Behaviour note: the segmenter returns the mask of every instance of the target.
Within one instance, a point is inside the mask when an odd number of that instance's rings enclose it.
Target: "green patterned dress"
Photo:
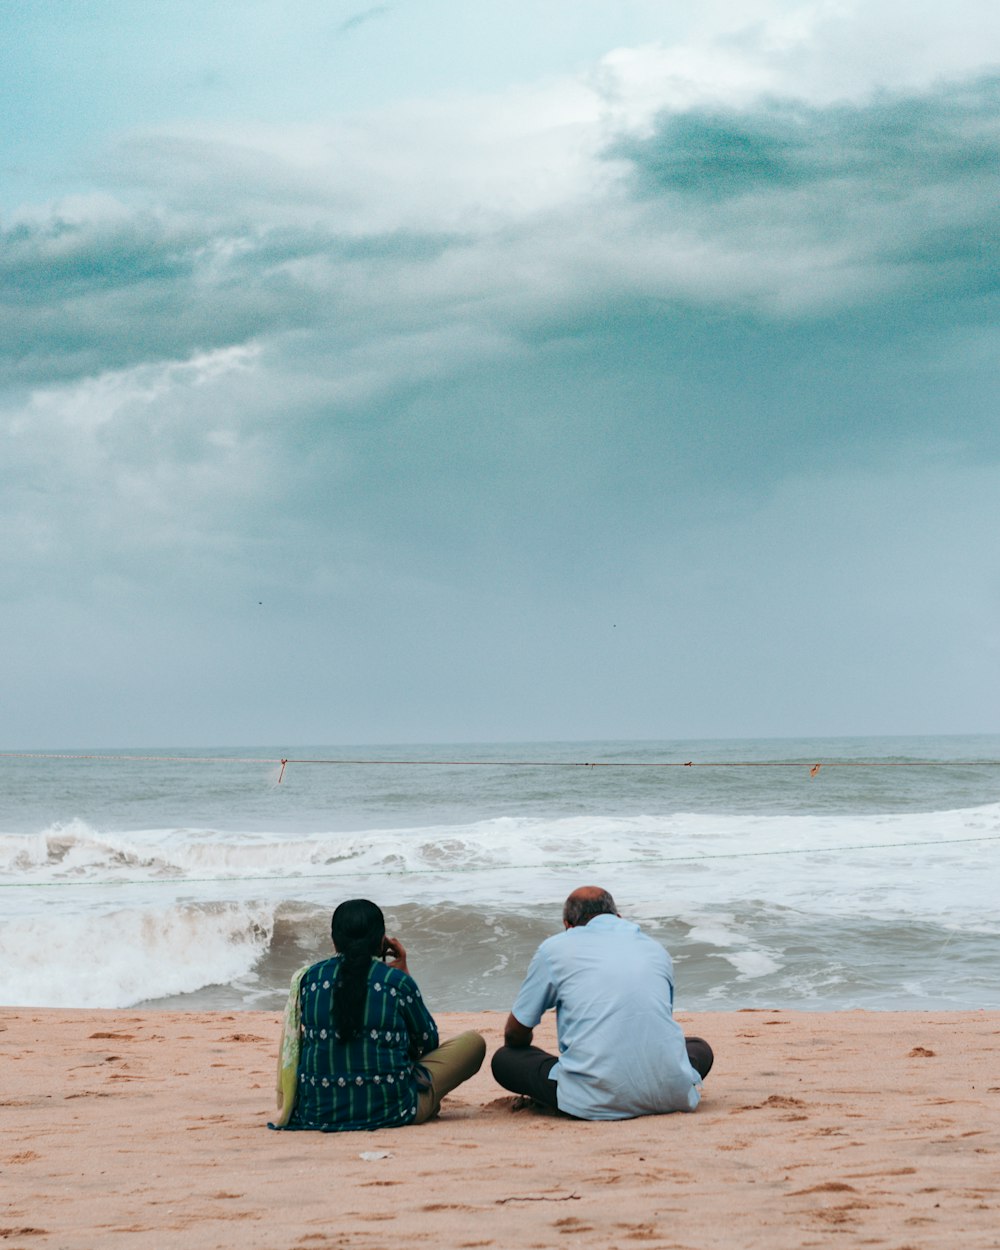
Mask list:
[[[411,975],[373,958],[368,978],[368,991],[360,1036],[344,1042],[333,1026],[332,997],[342,958],[337,955],[301,971],[293,982],[298,1018],[296,1075],[293,1106],[283,1127],[327,1131],[363,1130],[412,1123],[417,1111],[419,1089],[428,1082],[418,1059],[438,1047],[438,1030]]]

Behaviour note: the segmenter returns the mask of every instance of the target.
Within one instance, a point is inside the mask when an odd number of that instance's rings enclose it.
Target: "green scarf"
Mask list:
[[[277,1102],[278,1112],[272,1123],[275,1128],[286,1127],[295,1105],[297,1091],[301,1028],[300,988],[302,980],[310,965],[306,965],[295,973],[292,979],[284,1014],[282,1035],[278,1059],[277,1086]]]

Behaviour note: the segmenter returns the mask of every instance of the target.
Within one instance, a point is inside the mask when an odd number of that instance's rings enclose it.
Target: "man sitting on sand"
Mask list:
[[[685,1037],[672,1016],[673,988],[672,961],[664,948],[618,914],[612,895],[597,886],[583,886],[570,894],[563,909],[564,931],[544,941],[534,956],[505,1027],[505,1044],[491,1060],[494,1077],[502,1087],[583,1120],[610,1120],[696,1108],[699,1100],[698,1086],[713,1065],[713,1052],[705,1040]],[[559,1058],[532,1045],[534,1028],[551,1007],[556,1008]]]

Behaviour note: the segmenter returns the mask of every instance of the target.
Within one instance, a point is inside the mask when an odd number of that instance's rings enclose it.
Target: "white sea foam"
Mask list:
[[[719,954],[713,957],[724,959],[731,964],[744,979],[752,979],[771,975],[778,971],[781,966],[781,962],[765,951],[748,949],[744,950]]]
[[[851,872],[859,856],[878,872],[884,864],[895,874],[902,854],[929,856],[934,862],[971,863],[983,857],[982,843],[969,838],[1000,839],[1000,804],[973,809],[915,814],[746,816],[690,814],[627,817],[500,818],[466,823],[304,835],[183,828],[105,832],[77,819],[38,832],[0,835],[0,869],[5,881],[41,882],[119,876],[139,881],[163,877],[284,877],[329,871],[330,877],[370,871],[468,875],[468,893],[477,893],[474,878],[509,868],[561,868],[580,865],[643,870],[653,865],[676,865],[671,871],[681,872],[693,865],[720,865],[763,882],[780,873],[786,881],[815,884],[817,862],[826,870]]]
[[[458,907],[475,916],[557,916],[568,887],[594,880],[612,889],[623,912],[668,934],[672,948],[681,939],[690,979],[694,959],[710,970],[728,963],[745,993],[755,986],[815,1002],[854,975],[812,935],[839,924],[846,943],[864,930],[900,933],[900,962],[920,925],[971,937],[997,934],[994,864],[1000,847],[1000,803],[947,811],[834,814],[529,815],[334,832],[226,831],[203,827],[104,830],[77,818],[39,830],[0,835],[0,1002],[39,1005],[120,1006],[247,979],[269,947],[276,911],[291,900],[326,910],[340,898],[366,894],[386,906]],[[523,951],[511,958],[503,919],[479,946],[480,976],[516,978]],[[804,952],[792,959],[783,946],[792,931]],[[704,1001],[719,1002],[721,996],[706,988]]]
[[[0,1001],[10,1004],[61,1007],[127,1007],[151,998],[189,992],[211,984],[225,984],[248,973],[270,942],[273,923],[272,908],[239,904],[171,906],[139,910],[130,908],[28,919],[0,926]]]
[[[688,936],[690,940],[716,946],[730,946],[739,940],[738,934],[730,928],[735,922],[735,916],[721,913],[710,920],[706,918],[685,916],[678,917],[690,926]]]

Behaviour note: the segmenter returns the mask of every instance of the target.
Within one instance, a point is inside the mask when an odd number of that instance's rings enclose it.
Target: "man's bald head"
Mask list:
[[[602,888],[595,886],[583,886],[573,891],[568,897],[564,905],[563,916],[564,925],[568,928],[586,925],[593,917],[603,914],[618,915],[616,905],[610,893]]]

